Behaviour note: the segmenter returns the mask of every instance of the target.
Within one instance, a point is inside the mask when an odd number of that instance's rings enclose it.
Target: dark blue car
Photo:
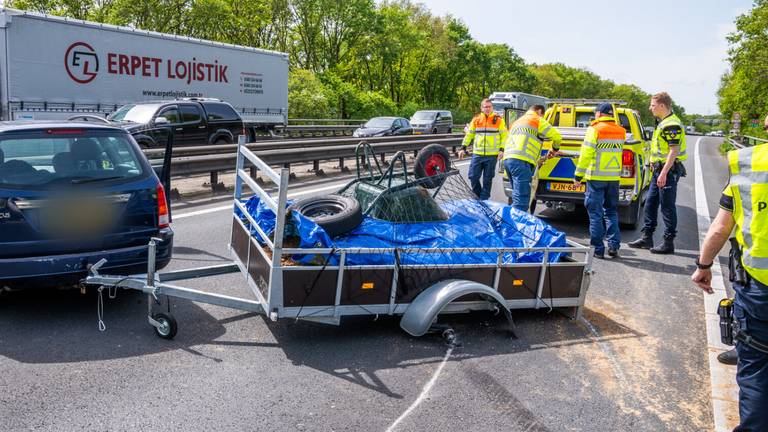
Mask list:
[[[55,122],[0,122],[0,289],[29,287],[74,285],[87,275],[88,268],[103,258],[109,260],[100,272],[114,274],[145,273],[147,265],[147,245],[151,237],[159,238],[156,266],[161,269],[171,260],[173,233],[169,225],[169,210],[164,189],[158,177],[130,134],[119,128],[91,123]]]

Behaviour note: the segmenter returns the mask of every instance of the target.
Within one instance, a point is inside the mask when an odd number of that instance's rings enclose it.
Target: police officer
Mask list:
[[[741,250],[741,259],[732,263],[735,271],[731,271],[732,285],[735,292],[733,314],[738,324],[741,335],[736,337],[736,349],[738,353],[737,380],[740,389],[739,396],[740,425],[734,431],[768,431],[768,146],[755,146],[727,153],[731,177],[720,199],[720,209],[705,238],[696,262],[697,268],[691,279],[707,293],[713,293],[711,267],[735,226],[735,237]]]
[[[503,144],[507,137],[507,129],[503,118],[494,113],[489,99],[484,99],[481,103],[481,113],[474,117],[469,126],[462,144],[462,149],[459,153],[460,159],[467,155],[466,148],[473,142],[472,157],[468,171],[468,176],[474,193],[480,200],[486,200],[490,198],[492,186],[492,181],[496,171],[496,162],[502,158]]]
[[[649,108],[653,115],[660,120],[654,132],[651,144],[651,155],[650,160],[653,172],[650,188],[645,204],[643,233],[642,237],[627,244],[633,248],[642,248],[647,249],[656,254],[674,254],[674,241],[677,231],[676,194],[678,179],[686,174],[682,162],[687,158],[686,147],[685,130],[681,121],[671,110],[672,102],[671,97],[665,91],[652,96]],[[663,245],[653,246],[653,234],[657,225],[659,205],[665,226]]]
[[[543,116],[545,108],[541,105],[533,105],[528,111],[511,125],[508,138],[504,145],[503,161],[512,189],[512,206],[526,213],[529,209],[532,176],[541,156],[541,149],[544,138],[552,141],[552,148],[546,156],[550,156],[559,149],[559,145],[562,139],[561,135],[557,129],[551,126]]]
[[[585,206],[589,215],[590,244],[595,247],[593,256],[604,259],[605,249],[604,239],[608,241],[608,255],[617,258],[620,245],[620,235],[618,217],[619,185],[622,166],[622,158],[623,146],[626,139],[626,130],[617,124],[613,116],[614,112],[612,104],[602,103],[596,108],[595,119],[587,130],[575,171],[574,183],[578,188],[582,181],[586,180]]]

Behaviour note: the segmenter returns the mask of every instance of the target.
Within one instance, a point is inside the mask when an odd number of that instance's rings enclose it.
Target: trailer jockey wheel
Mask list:
[[[177,323],[175,319],[172,315],[164,313],[157,313],[151,317],[160,325],[156,327],[153,323],[153,328],[157,336],[164,339],[170,340],[174,338],[177,333]]]

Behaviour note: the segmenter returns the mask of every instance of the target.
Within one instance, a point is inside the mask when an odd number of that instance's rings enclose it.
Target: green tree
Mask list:
[[[768,77],[765,73],[765,66],[768,62],[768,0],[755,0],[753,9],[735,19],[736,31],[728,36],[728,41],[730,45],[729,54],[730,71],[723,75],[718,93],[720,112],[729,119],[736,112],[740,112],[742,119],[742,131],[765,136],[763,131],[756,129],[748,129],[748,119],[755,118],[762,118],[768,110]]]

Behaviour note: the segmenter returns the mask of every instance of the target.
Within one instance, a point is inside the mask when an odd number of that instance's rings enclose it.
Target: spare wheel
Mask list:
[[[363,218],[361,207],[359,203],[355,198],[332,194],[310,197],[295,201],[288,209],[296,211],[314,222],[325,230],[329,236],[334,237],[350,231],[357,227],[362,222]]]

